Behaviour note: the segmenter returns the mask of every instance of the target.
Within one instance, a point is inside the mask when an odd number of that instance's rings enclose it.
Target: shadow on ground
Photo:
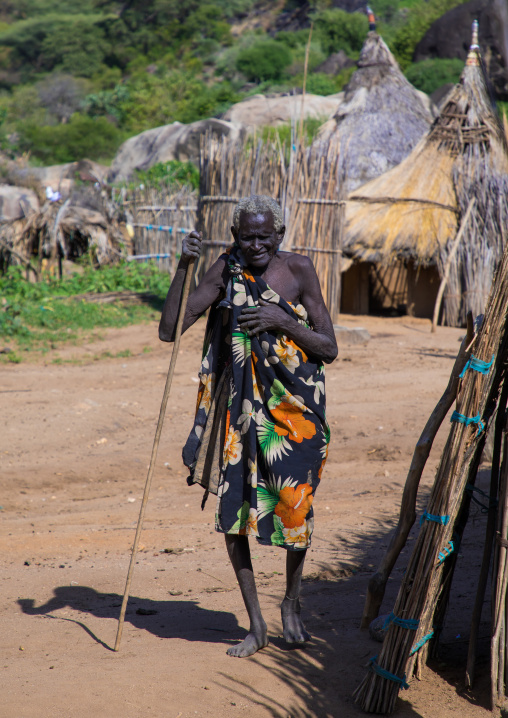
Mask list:
[[[252,662],[290,688],[295,699],[287,706],[254,688],[248,680],[239,680],[236,659],[232,659],[232,672],[221,671],[215,674],[218,685],[249,699],[274,718],[346,718],[364,715],[354,703],[352,694],[368,670],[369,659],[378,653],[381,646],[359,629],[368,582],[382,558],[395,523],[381,518],[368,531],[337,534],[334,544],[327,544],[330,560],[318,563],[316,571],[305,579],[302,591],[303,618],[313,638],[304,648],[289,648],[277,633],[279,624],[270,633],[270,644],[264,651],[244,660]],[[489,682],[489,615],[483,617],[475,690],[467,693],[463,691],[468,645],[469,625],[483,545],[486,515],[479,506],[473,505],[458,561],[438,657],[430,660],[427,676],[430,681],[435,672],[471,704],[488,708]],[[148,631],[160,637],[230,645],[244,638],[246,633],[231,612],[204,609],[194,600],[155,601],[138,597],[130,597],[125,620],[139,629]],[[54,589],[54,596],[42,606],[36,608],[34,599],[19,599],[18,604],[26,615],[45,615],[56,620],[74,620],[51,615],[55,611],[65,607],[100,618],[118,618],[122,597],[114,593],[101,593],[85,586],[61,586]],[[388,583],[382,612],[388,613],[393,606],[418,528],[416,524],[407,545],[395,567]],[[421,718],[421,714],[411,707],[411,689],[399,697],[395,713],[398,718]],[[83,622],[75,621],[95,640],[111,651]],[[419,502],[420,513],[426,505],[427,496],[421,496]],[[479,486],[487,491],[486,477],[480,476]]]
[[[204,642],[229,643],[244,637],[235,616],[231,613],[205,609],[192,600],[156,601],[149,599],[130,596],[124,620],[138,629],[148,631],[161,638],[181,638],[186,640]],[[24,614],[42,616],[47,615],[54,619],[72,621],[82,626],[87,633],[103,646],[111,650],[112,648],[99,639],[83,622],[51,615],[54,611],[67,607],[75,611],[90,614],[98,618],[109,618],[118,619],[123,596],[115,593],[104,594],[86,586],[61,586],[54,589],[54,596],[43,605],[36,607],[34,599],[18,599],[18,603]]]

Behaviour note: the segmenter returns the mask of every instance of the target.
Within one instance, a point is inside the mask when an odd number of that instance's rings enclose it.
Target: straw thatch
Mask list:
[[[413,87],[403,75],[395,59],[381,37],[374,31],[369,31],[361,52],[357,70],[346,87],[344,98],[333,117],[322,126],[315,142],[316,147],[322,147],[331,142],[340,145],[342,157],[346,191],[350,191],[399,164],[411,151],[430,126],[433,119],[428,98]]]
[[[476,206],[461,243],[451,272],[448,291],[445,296],[444,321],[452,325],[463,324],[468,308],[477,314],[484,310],[495,267],[501,256],[500,229],[507,220],[508,180],[508,156],[503,129],[489,96],[478,47],[474,42],[459,83],[450,94],[442,111],[426,136],[400,165],[350,194],[346,212],[345,248],[350,255],[361,260],[388,264],[398,258],[412,259],[421,264],[436,264],[442,273],[461,218],[472,196],[476,198]]]

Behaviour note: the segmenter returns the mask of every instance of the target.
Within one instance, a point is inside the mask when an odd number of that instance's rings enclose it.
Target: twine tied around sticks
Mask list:
[[[454,542],[451,539],[447,545],[443,547],[442,551],[438,554],[439,564],[440,564],[450,555],[454,552],[455,548]]]
[[[446,526],[450,519],[450,515],[435,515],[428,513],[426,510],[422,515],[420,521],[420,527],[425,520],[430,521],[441,524],[444,526]]]
[[[458,378],[464,378],[465,374],[468,369],[471,369],[480,373],[484,375],[488,374],[493,364],[495,357],[494,353],[490,362],[486,362],[479,359],[472,355],[465,365],[464,368]]]
[[[454,411],[451,416],[450,421],[464,424],[466,427],[473,423],[478,425],[477,437],[481,434],[485,427],[485,425],[481,418],[480,413],[473,417],[467,417],[459,412],[458,411]]]
[[[397,617],[392,611],[387,617],[383,625],[382,630],[387,630],[388,626],[392,623],[400,627],[405,628],[411,630],[417,630],[420,622],[418,619],[405,619]]]
[[[393,674],[379,666],[376,662],[377,655],[369,659],[370,667],[375,673],[381,677],[399,684],[405,690],[409,689],[409,685],[406,681],[406,675],[401,678]]]
[[[428,634],[426,635],[415,644],[411,650],[410,654],[408,655],[412,656],[413,655],[425,645],[434,635],[434,630],[433,630]]]

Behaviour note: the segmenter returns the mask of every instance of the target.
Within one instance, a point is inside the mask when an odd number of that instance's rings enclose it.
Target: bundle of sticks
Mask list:
[[[415,669],[419,672],[427,657],[429,648],[439,635],[447,605],[457,548],[466,521],[470,498],[470,487],[474,485],[487,431],[499,412],[497,424],[503,428],[507,394],[504,385],[508,359],[508,254],[506,250],[496,274],[485,316],[473,340],[471,357],[466,366],[458,395],[449,436],[443,452],[426,512],[422,515],[421,526],[390,620],[390,624],[379,656],[372,660],[367,674],[355,693],[356,702],[367,712],[392,713],[400,687],[406,688]],[[495,629],[493,641],[493,700],[504,694],[507,638],[505,613],[508,578],[507,556],[508,538],[507,532],[508,518],[506,488],[506,465],[508,457],[505,453],[502,482],[499,541],[497,552],[498,579],[495,599]],[[488,571],[493,532],[491,519],[490,534],[486,538],[483,572]],[[490,494],[497,494],[497,469],[493,466],[493,481]],[[474,665],[474,646],[469,662]],[[481,608],[483,594],[476,599]]]

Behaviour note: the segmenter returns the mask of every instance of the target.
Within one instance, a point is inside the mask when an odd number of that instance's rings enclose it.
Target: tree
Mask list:
[[[0,46],[12,47],[12,62],[28,77],[41,72],[57,69],[84,77],[89,77],[99,70],[107,49],[104,32],[100,26],[103,17],[96,15],[62,15],[51,14],[41,17],[35,17],[15,23],[10,29],[0,34]]]
[[[85,87],[83,81],[79,81],[69,75],[58,73],[53,73],[36,85],[41,105],[47,109],[51,114],[55,115],[59,122],[67,122],[70,118],[79,108],[83,101],[85,94]]]
[[[317,13],[314,17],[314,24],[316,35],[320,40],[324,51],[329,55],[342,49],[349,55],[354,55],[360,51],[364,42],[368,29],[368,20],[364,14],[356,13],[349,13],[340,9],[332,8]]]

